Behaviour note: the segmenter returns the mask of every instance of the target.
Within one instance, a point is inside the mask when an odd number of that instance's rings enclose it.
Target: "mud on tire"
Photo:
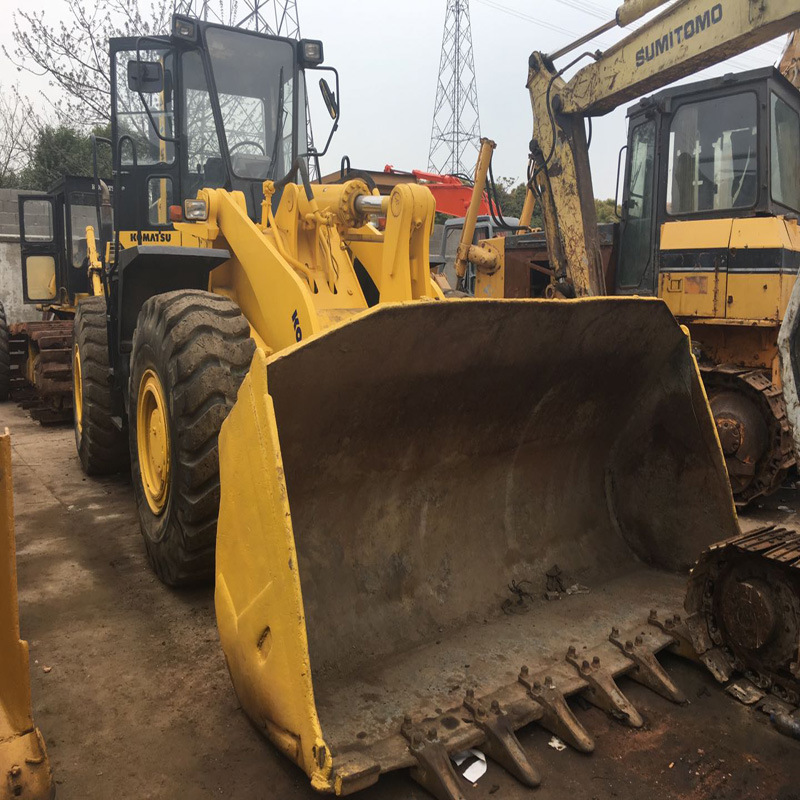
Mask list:
[[[248,323],[235,303],[219,295],[197,290],[181,290],[155,296],[144,303],[138,318],[132,346],[128,416],[132,475],[142,533],[151,565],[160,579],[168,585],[183,585],[213,580],[216,530],[220,496],[219,463],[217,439],[222,424],[235,402],[238,389],[248,371],[255,348]],[[147,371],[158,377],[167,409],[169,479],[164,504],[158,513],[154,513],[144,486],[137,442],[139,395]]]
[[[10,384],[11,372],[9,342],[9,335],[6,316],[3,304],[0,301],[0,402],[8,400],[10,392]]]
[[[114,389],[110,381],[107,325],[106,320],[106,302],[104,297],[92,297],[79,301],[74,322],[73,351],[73,393],[74,427],[77,450],[83,470],[87,475],[100,476],[127,471],[129,464],[127,437],[112,420],[114,412]],[[80,374],[75,368],[79,358]]]

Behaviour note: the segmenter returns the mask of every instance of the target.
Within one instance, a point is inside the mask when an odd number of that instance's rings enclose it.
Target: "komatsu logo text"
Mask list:
[[[667,52],[677,45],[721,21],[723,17],[723,8],[721,3],[716,3],[711,8],[679,25],[636,52],[636,68],[640,67]]]

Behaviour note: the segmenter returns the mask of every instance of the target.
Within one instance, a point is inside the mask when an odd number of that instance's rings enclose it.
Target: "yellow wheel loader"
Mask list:
[[[47,800],[54,797],[55,790],[44,740],[32,717],[28,648],[27,642],[20,639],[14,528],[13,493],[11,466],[11,438],[6,428],[0,436],[0,800],[23,798],[27,800]]]
[[[323,45],[314,39],[297,42],[175,16],[169,36],[110,40],[116,229],[104,270],[106,332],[78,310],[76,356],[84,376],[92,344],[99,385],[87,418],[88,379],[81,386],[82,437],[89,424],[113,435],[95,438],[94,457],[113,458],[127,435],[136,502],[148,557],[160,578],[173,586],[212,579],[221,642],[237,696],[252,721],[321,791],[346,795],[404,767],[438,799],[463,797],[449,754],[476,745],[526,785],[539,783],[535,756],[522,750],[514,731],[535,721],[581,752],[592,752],[595,740],[567,701],[577,693],[633,729],[644,719],[615,684],[621,674],[680,704],[686,701],[655,655],[667,647],[689,652],[688,633],[678,619],[685,591],[685,573],[707,546],[739,533],[721,450],[689,340],[661,299],[449,300],[429,273],[434,204],[429,189],[399,184],[387,197],[358,179],[326,185],[310,183],[306,163],[320,154],[305,151],[306,80],[316,70],[336,75],[337,90],[319,80],[334,125],[341,117],[336,70],[323,66]]]

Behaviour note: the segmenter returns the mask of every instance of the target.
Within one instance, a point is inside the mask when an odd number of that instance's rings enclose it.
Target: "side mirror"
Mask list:
[[[161,93],[164,89],[164,77],[161,63],[136,60],[130,60],[127,65],[127,72],[128,88],[132,91],[146,94]]]
[[[339,108],[338,101],[334,93],[325,79],[321,77],[319,84],[323,99],[331,119],[336,120],[339,114]]]

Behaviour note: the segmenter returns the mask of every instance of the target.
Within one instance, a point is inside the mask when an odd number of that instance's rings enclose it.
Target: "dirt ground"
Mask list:
[[[104,798],[315,798],[305,777],[252,728],[239,708],[227,674],[216,631],[212,589],[178,593],[162,586],[148,569],[139,533],[130,486],[126,479],[93,480],[82,475],[76,456],[71,428],[41,428],[13,404],[0,405],[0,428],[8,426],[12,433],[22,634],[30,643],[34,714],[47,742],[60,800]],[[703,670],[676,658],[664,658],[670,673],[691,699],[689,707],[676,707],[633,682],[620,685],[647,720],[645,729],[632,732],[595,709],[575,706],[582,723],[596,737],[597,749],[591,757],[548,747],[549,734],[533,725],[519,734],[522,744],[542,770],[544,784],[532,795],[493,764],[476,785],[473,797],[597,800],[745,799],[800,800],[800,744],[773,731],[766,717],[729,699]],[[742,524],[748,527],[767,520],[799,525],[800,494],[787,490],[751,512]],[[363,800],[422,800],[430,797],[405,774],[397,772],[358,796]]]

